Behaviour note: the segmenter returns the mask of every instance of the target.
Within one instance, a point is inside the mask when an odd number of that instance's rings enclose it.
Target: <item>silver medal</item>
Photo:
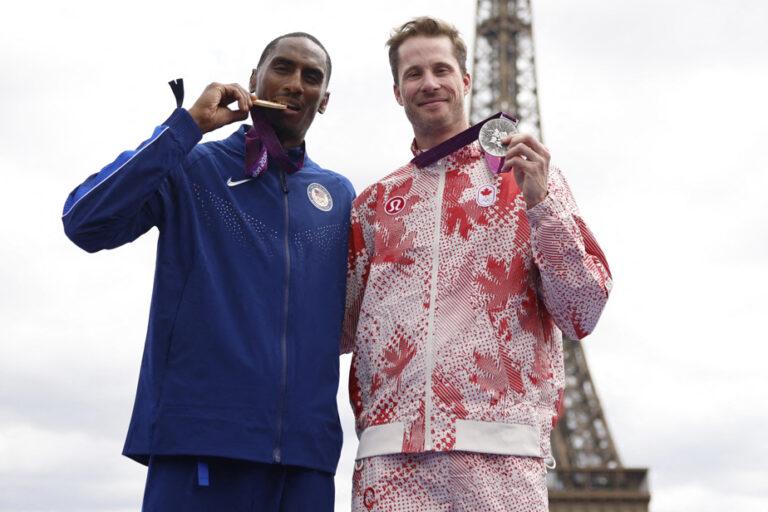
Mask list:
[[[478,137],[480,144],[486,153],[500,158],[506,154],[507,146],[500,141],[512,133],[518,133],[517,124],[513,121],[505,117],[491,119],[482,126]]]

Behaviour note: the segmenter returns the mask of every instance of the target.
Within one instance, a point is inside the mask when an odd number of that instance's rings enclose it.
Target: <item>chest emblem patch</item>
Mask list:
[[[389,215],[395,215],[399,213],[404,209],[406,204],[406,200],[401,196],[391,197],[384,205],[385,212]]]
[[[492,205],[496,202],[496,188],[490,185],[486,185],[479,188],[477,192],[477,202],[478,206],[483,207],[488,207]]]
[[[330,211],[333,207],[333,201],[331,196],[327,189],[323,185],[316,183],[311,183],[307,188],[307,194],[309,199],[314,206],[320,210],[325,212]]]

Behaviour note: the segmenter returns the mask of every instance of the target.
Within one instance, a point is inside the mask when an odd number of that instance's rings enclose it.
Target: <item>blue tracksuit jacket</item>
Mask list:
[[[247,180],[244,171],[246,125],[224,140],[200,144],[201,132],[187,111],[179,108],[135,151],[126,152],[74,190],[65,203],[63,221],[67,236],[88,252],[118,247],[157,226],[159,233],[155,278],[148,329],[134,409],[123,453],[145,464],[150,455],[217,456],[287,464],[334,472],[343,442],[336,402],[339,371],[339,343],[343,316],[350,205],[355,193],[348,179],[319,167],[307,157],[300,172],[288,175],[272,164],[258,179]],[[298,149],[288,152],[296,160]]]

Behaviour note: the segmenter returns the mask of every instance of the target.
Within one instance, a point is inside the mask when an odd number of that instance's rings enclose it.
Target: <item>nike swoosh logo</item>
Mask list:
[[[242,180],[236,181],[232,181],[231,176],[227,181],[227,185],[230,187],[234,187],[253,180],[255,178],[249,178]]]

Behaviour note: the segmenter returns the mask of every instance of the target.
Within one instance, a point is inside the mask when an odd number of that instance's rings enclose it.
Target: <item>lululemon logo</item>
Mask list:
[[[397,196],[389,199],[385,204],[384,208],[386,213],[390,215],[395,215],[401,212],[404,208],[406,204],[405,199],[401,196]]]
[[[363,500],[365,508],[372,509],[375,504],[376,504],[375,493],[372,487],[368,487],[364,492]]]

